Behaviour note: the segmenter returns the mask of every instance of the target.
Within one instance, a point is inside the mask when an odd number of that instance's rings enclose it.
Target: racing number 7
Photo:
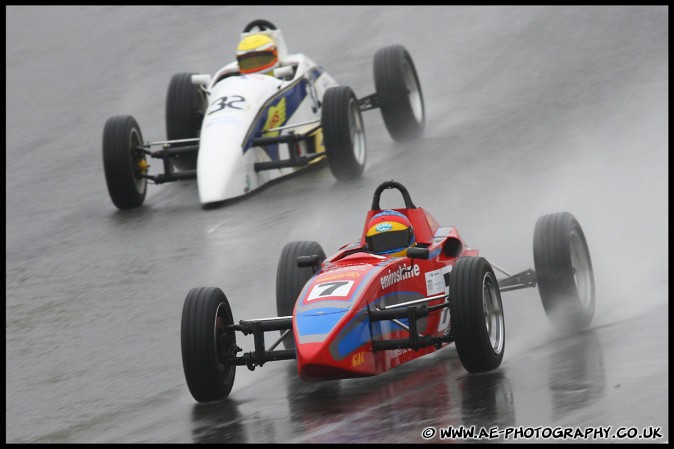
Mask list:
[[[337,280],[335,281],[318,283],[313,286],[306,300],[307,302],[309,301],[318,300],[329,297],[338,298],[347,298],[351,289],[354,284],[354,280]]]
[[[319,293],[319,297],[331,295],[336,289],[342,286],[349,284],[349,282],[347,281],[337,281],[333,282],[329,282],[317,285],[317,288],[320,288],[327,287]]]

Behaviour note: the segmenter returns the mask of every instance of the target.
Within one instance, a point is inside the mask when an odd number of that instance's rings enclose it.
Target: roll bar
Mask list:
[[[378,186],[374,193],[372,205],[372,210],[381,210],[379,205],[381,193],[386,189],[390,189],[394,188],[400,191],[403,197],[405,204],[405,209],[416,209],[416,207],[413,203],[411,199],[410,195],[407,189],[401,184],[395,181],[391,180],[392,181],[387,181]]]

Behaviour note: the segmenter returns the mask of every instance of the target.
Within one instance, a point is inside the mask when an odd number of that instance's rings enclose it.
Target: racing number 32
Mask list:
[[[338,281],[326,282],[315,285],[306,300],[309,301],[326,297],[347,297],[355,281],[349,280],[344,281]]]
[[[229,107],[229,108],[241,110],[243,108],[236,105],[239,103],[245,102],[245,98],[239,95],[235,95],[230,97],[226,96],[219,98],[213,102],[213,108],[209,114],[209,115],[216,112]]]

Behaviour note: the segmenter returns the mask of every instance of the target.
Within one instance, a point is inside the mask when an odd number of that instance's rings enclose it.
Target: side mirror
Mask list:
[[[284,66],[286,67],[281,67],[274,69],[273,73],[274,77],[281,79],[292,78],[293,74],[294,74],[294,70],[292,66]]]
[[[211,76],[207,74],[195,74],[197,75],[192,75],[191,80],[192,84],[197,85],[202,85],[207,86],[209,85],[211,80]]]
[[[412,247],[411,247],[407,249],[407,257],[414,259],[421,259],[428,260],[429,258],[429,252],[428,248]]]
[[[301,256],[297,257],[296,261],[298,268],[309,267],[317,267],[321,264],[319,255],[312,255],[310,256]]]

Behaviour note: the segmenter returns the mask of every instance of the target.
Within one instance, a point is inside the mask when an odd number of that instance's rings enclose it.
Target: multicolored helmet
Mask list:
[[[264,34],[254,34],[244,38],[238,45],[236,54],[240,72],[242,74],[249,74],[269,71],[277,67],[279,62],[277,46],[272,38]]]
[[[383,210],[372,217],[368,224],[366,235],[366,241],[368,249],[377,254],[384,254],[396,257],[402,257],[406,255],[406,250],[415,243],[415,239],[413,230],[410,220],[403,214],[393,210]]]

